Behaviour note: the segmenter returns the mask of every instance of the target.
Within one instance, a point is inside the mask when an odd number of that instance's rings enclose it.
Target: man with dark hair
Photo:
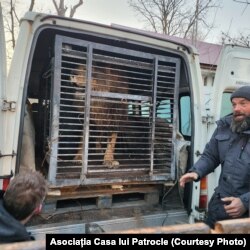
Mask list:
[[[45,179],[41,173],[36,171],[28,171],[21,174],[16,175],[11,181],[5,192],[0,200],[0,243],[9,243],[14,242],[29,241],[34,239],[26,230],[25,225],[31,218],[35,214],[39,214],[42,208],[42,204],[47,192],[47,184]]]
[[[201,178],[214,171],[217,166],[221,165],[221,172],[218,185],[215,189],[214,193],[209,202],[207,217],[204,222],[214,229],[215,222],[219,220],[247,217],[249,212],[250,186],[250,101],[250,86],[243,86],[232,93],[231,98],[233,113],[220,119],[217,123],[217,127],[205,148],[203,153],[199,159],[189,171],[180,178],[180,186],[184,187],[185,183],[192,181],[199,181]]]

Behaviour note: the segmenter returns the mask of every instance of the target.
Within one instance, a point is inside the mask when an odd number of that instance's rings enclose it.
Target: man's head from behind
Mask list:
[[[22,221],[32,215],[40,208],[43,201],[47,192],[47,184],[45,179],[41,173],[36,171],[28,171],[21,174],[16,175],[11,181],[4,195],[3,200],[3,204],[6,210],[15,218],[20,221]]]
[[[231,98],[232,105],[233,109],[233,120],[231,126],[233,132],[237,132],[240,133],[244,131],[250,127],[250,86],[244,86],[237,89],[232,93]]]

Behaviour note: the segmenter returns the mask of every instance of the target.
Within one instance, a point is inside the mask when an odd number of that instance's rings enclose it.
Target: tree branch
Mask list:
[[[61,16],[65,16],[67,9],[66,5],[65,7],[64,4],[64,0],[60,0],[59,5],[57,4],[56,0],[52,0],[55,7],[58,15]]]
[[[81,6],[83,4],[83,0],[79,0],[78,4],[77,4],[72,7],[71,6],[70,17],[72,18],[73,17],[75,13],[77,8]]]
[[[29,11],[32,11],[34,7],[35,1],[36,0],[31,0],[30,4]]]

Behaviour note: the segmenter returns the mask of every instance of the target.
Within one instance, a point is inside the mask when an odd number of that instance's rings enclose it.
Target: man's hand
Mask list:
[[[189,172],[191,173],[187,173],[181,177],[179,182],[181,187],[184,187],[185,185],[185,183],[193,181],[198,179],[198,177],[199,177],[197,173],[193,172]]]
[[[243,204],[240,198],[232,197],[226,197],[221,199],[223,202],[227,203],[224,207],[225,210],[228,215],[233,218],[237,218],[244,214],[247,210]]]

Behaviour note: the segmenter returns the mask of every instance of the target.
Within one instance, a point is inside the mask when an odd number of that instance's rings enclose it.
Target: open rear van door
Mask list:
[[[7,184],[5,180],[5,177],[9,175],[9,172],[7,173],[4,168],[4,159],[5,151],[4,144],[5,146],[4,139],[4,116],[6,108],[5,102],[6,104],[5,91],[7,74],[6,63],[6,54],[5,39],[4,28],[2,11],[1,2],[0,4],[0,108],[1,106],[0,113],[0,189],[4,189]]]
[[[220,57],[212,89],[209,103],[210,111],[211,122],[208,126],[208,140],[209,140],[216,126],[215,121],[219,120],[221,116],[222,117],[232,112],[232,107],[230,99],[231,93],[237,88],[246,85],[250,85],[250,47],[243,47],[232,45],[224,45],[221,51]],[[220,167],[215,172],[209,175],[209,181],[208,193],[209,199],[213,192],[214,188],[217,184],[220,172]]]

